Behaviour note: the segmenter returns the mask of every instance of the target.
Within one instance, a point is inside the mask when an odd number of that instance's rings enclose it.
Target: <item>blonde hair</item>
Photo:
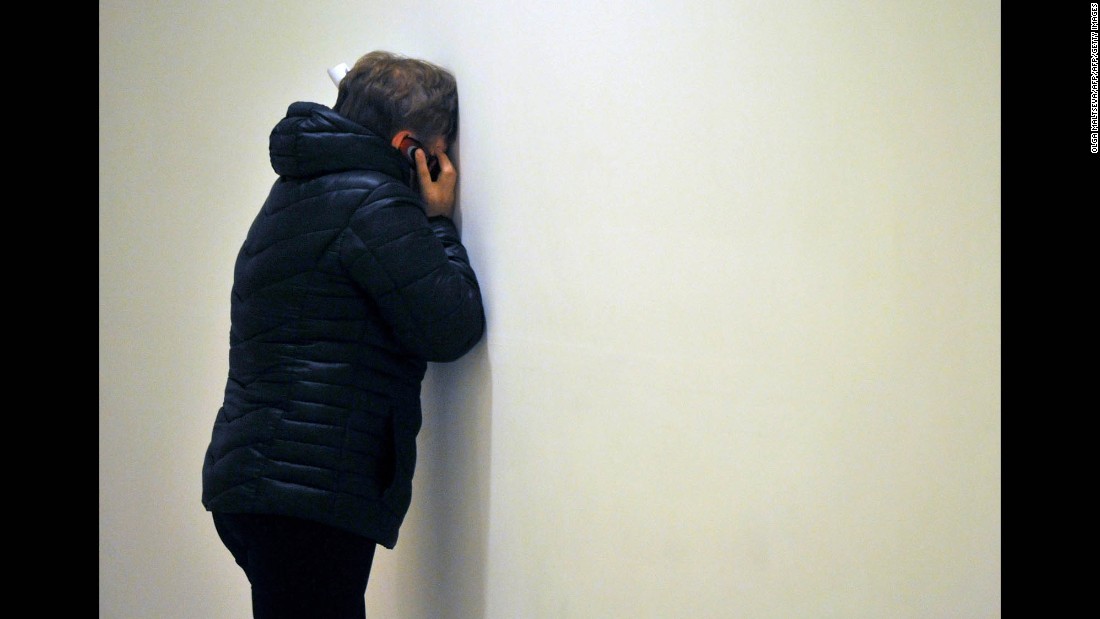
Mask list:
[[[389,140],[400,130],[410,130],[423,141],[443,136],[448,144],[453,143],[458,127],[458,101],[456,80],[450,72],[430,62],[406,57],[386,51],[373,51],[361,57],[340,82],[337,100],[333,110]]]

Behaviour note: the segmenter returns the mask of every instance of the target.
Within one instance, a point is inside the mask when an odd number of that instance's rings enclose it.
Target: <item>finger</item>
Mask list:
[[[449,157],[446,152],[441,152],[438,157],[440,164],[441,170],[446,171],[450,171],[455,169]]]
[[[438,158],[439,168],[439,173],[438,178],[441,179],[445,177],[450,178],[457,178],[457,170],[449,156],[445,153],[440,153]]]
[[[416,148],[414,152],[414,157],[419,175],[421,179],[430,178],[427,163],[426,156],[422,148]]]

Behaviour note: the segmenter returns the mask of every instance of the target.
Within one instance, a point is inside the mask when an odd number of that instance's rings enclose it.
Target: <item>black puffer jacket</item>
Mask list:
[[[218,412],[204,463],[202,502],[209,511],[279,514],[311,519],[361,534],[391,549],[396,543],[400,525],[410,505],[417,436],[421,423],[420,389],[428,361],[452,361],[469,351],[484,334],[484,315],[479,286],[454,224],[447,217],[427,218],[418,194],[410,188],[411,166],[387,141],[320,104],[297,102],[270,135],[271,164],[279,176],[238,254],[232,291],[229,372],[223,405]]]

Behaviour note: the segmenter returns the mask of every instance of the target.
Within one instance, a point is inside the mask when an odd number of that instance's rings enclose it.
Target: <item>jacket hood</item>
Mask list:
[[[412,167],[386,140],[360,125],[340,115],[327,106],[309,102],[295,102],[289,106],[286,116],[273,128],[269,140],[269,150],[272,167],[279,176],[305,177],[350,170],[378,171],[403,181],[408,180]]]

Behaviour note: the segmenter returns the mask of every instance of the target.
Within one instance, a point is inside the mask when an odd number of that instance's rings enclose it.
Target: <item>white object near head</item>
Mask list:
[[[341,63],[328,69],[328,73],[334,84],[338,87],[342,79],[350,70],[346,63]]]

